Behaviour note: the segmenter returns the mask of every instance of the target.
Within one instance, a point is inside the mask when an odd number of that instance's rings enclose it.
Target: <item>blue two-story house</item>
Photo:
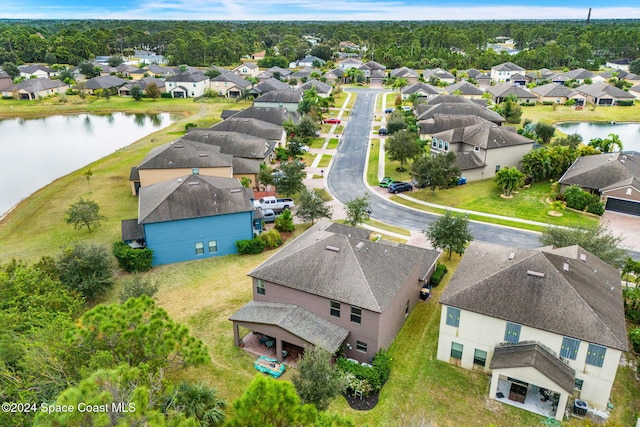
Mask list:
[[[237,253],[235,241],[253,238],[255,232],[260,232],[260,219],[255,217],[252,190],[243,187],[237,179],[199,175],[190,175],[146,186],[141,188],[139,198],[138,225],[143,227],[145,246],[153,251],[153,266],[210,257]]]

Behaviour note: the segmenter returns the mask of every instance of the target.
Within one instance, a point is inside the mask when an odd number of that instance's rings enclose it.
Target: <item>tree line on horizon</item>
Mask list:
[[[311,21],[289,22],[157,21],[95,20],[0,20],[0,63],[37,63],[78,65],[101,55],[127,54],[136,49],[149,50],[165,56],[171,65],[188,64],[194,66],[230,66],[238,64],[241,57],[265,50],[267,55],[293,61],[301,59],[310,54],[325,60],[332,60],[340,42],[348,40],[359,47],[345,50],[383,64],[390,68],[405,66],[418,69],[441,67],[447,69],[488,68],[506,61],[514,62],[527,69],[551,68],[556,69],[581,67],[594,70],[609,60],[640,57],[640,20],[594,20],[588,25],[581,21],[562,20],[550,21],[485,21],[323,22]],[[512,55],[486,48],[487,44],[498,41],[498,37],[512,38],[519,53]],[[303,36],[314,36],[318,42],[313,43]]]

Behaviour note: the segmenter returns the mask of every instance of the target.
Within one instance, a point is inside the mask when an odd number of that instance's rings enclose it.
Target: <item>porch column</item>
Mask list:
[[[240,345],[239,329],[239,325],[235,322],[233,322],[233,328],[234,342],[235,346],[239,347]]]
[[[283,358],[282,353],[283,348],[282,344],[282,340],[280,338],[276,338],[276,344],[275,348],[276,354],[276,359],[280,362],[282,362]]]
[[[494,399],[496,399],[496,395],[498,387],[499,377],[500,375],[494,371],[491,377],[491,381],[489,394],[489,398]]]
[[[568,393],[564,392],[562,392],[561,394],[560,392],[560,397],[557,408],[554,418],[559,421],[563,421],[567,403],[568,403]]]

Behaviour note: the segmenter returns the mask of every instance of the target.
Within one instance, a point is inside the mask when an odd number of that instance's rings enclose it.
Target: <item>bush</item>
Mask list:
[[[121,241],[116,241],[112,246],[112,253],[116,258],[121,269],[127,272],[142,272],[149,271],[152,267],[152,250],[147,248],[143,249],[136,249],[132,248],[127,244]]]
[[[192,122],[185,124],[185,131],[186,133],[189,129],[193,128],[195,128],[198,126],[194,123],[190,123]]]
[[[267,232],[263,232],[259,237],[265,244],[266,248],[272,249],[280,246],[284,242],[278,230],[274,228]]]
[[[541,104],[546,105],[553,105],[556,103],[552,101],[543,101],[543,103]]]
[[[259,238],[255,238],[251,239],[243,240],[236,241],[236,245],[239,254],[243,255],[254,254],[258,254],[263,252],[265,248],[265,242]]]
[[[77,292],[88,299],[94,298],[101,295],[113,285],[113,274],[112,270],[111,259],[106,248],[99,246],[77,243],[70,246],[63,248],[63,252],[56,257],[56,264],[60,280],[64,285],[73,291]]]
[[[163,92],[165,93],[161,93],[160,96],[162,98],[170,99],[172,98],[172,94],[171,93]]]
[[[447,272],[447,267],[443,264],[438,263],[435,270],[430,279],[429,283],[433,286],[438,286],[444,276]]]
[[[275,223],[275,229],[281,232],[290,232],[294,231],[295,227],[293,223],[293,216],[290,210],[286,209],[276,218]]]
[[[373,358],[372,366],[365,366],[341,357],[337,361],[337,369],[341,372],[343,383],[347,392],[359,390],[366,397],[370,392],[377,393],[388,379],[391,371],[391,358],[386,350],[380,350]]]
[[[159,288],[159,284],[148,277],[143,276],[139,274],[135,274],[123,283],[123,288],[119,295],[119,299],[121,303],[125,302],[128,298],[137,298],[143,295],[146,295],[152,297],[156,294]]]
[[[634,104],[634,100],[618,100],[617,103],[618,106],[633,106]]]
[[[569,99],[565,102],[565,106],[574,106],[576,104],[576,100],[574,99]]]
[[[600,200],[600,196],[586,192],[576,185],[571,185],[564,191],[563,195],[568,207],[574,209],[591,213],[601,216],[604,212],[604,205]]]

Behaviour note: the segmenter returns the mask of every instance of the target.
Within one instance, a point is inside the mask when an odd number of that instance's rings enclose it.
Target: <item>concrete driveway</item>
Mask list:
[[[640,216],[636,216],[632,215],[609,211],[605,211],[605,212],[601,219],[601,223],[606,225],[613,234],[617,236],[621,236],[623,245],[635,252],[640,252]]]

